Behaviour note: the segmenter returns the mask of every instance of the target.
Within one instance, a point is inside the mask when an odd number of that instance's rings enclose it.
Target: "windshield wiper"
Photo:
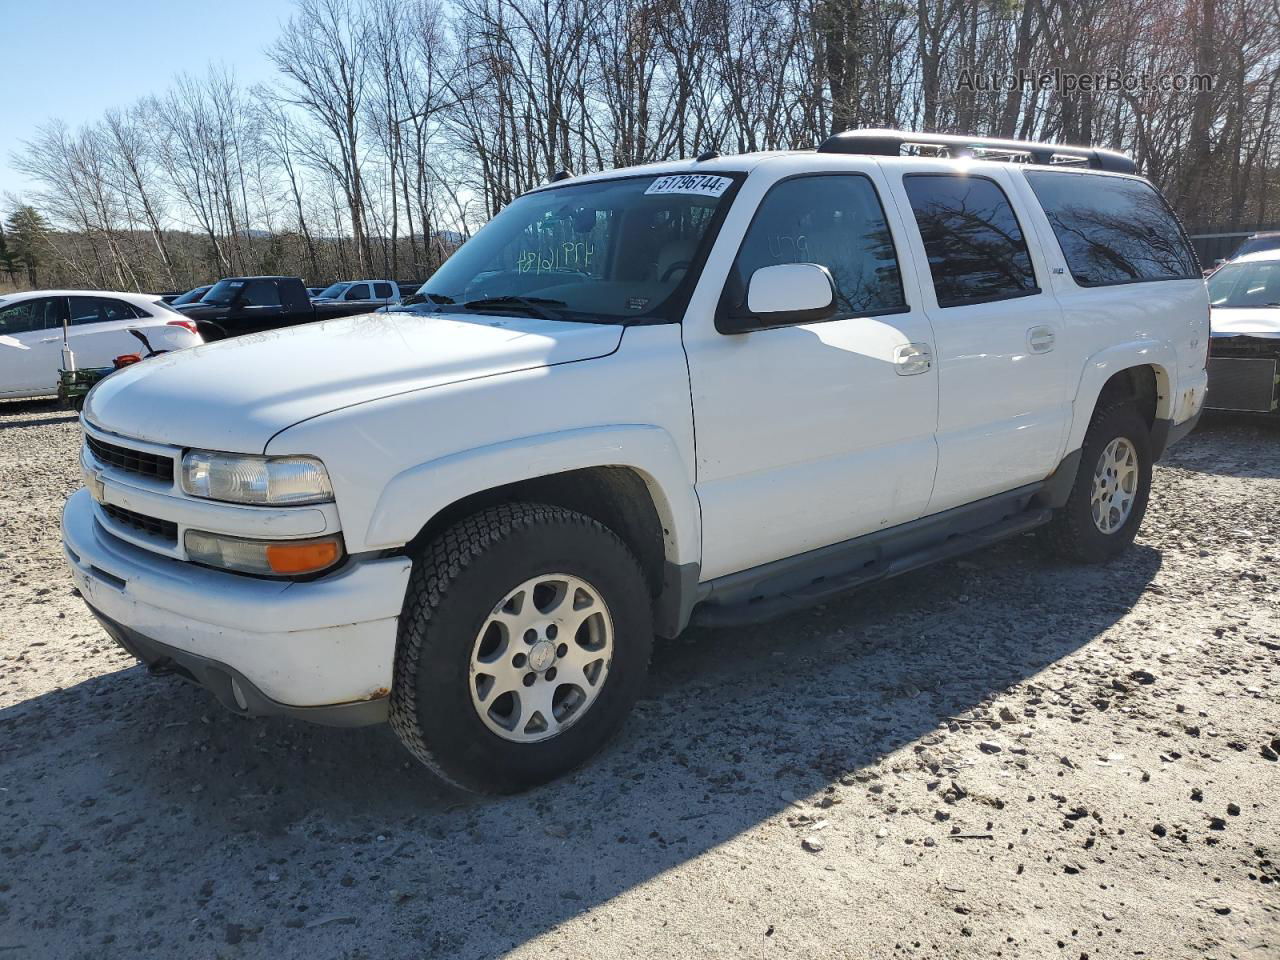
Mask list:
[[[480,310],[517,307],[542,319],[553,320],[563,320],[562,315],[549,307],[566,307],[567,303],[560,300],[537,297],[527,297],[512,295],[505,295],[468,301],[463,304],[464,309]]]

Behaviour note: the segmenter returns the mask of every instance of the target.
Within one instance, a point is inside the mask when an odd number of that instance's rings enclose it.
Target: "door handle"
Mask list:
[[[910,376],[927,372],[932,367],[932,353],[930,347],[923,343],[909,343],[896,347],[894,354],[895,372],[901,376]]]
[[[1048,353],[1054,348],[1056,338],[1052,329],[1044,324],[1032,328],[1028,331],[1027,338],[1028,346],[1033,353]]]

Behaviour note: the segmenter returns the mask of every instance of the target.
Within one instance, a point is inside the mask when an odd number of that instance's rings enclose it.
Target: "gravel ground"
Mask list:
[[[207,957],[708,957],[1280,957],[1280,611],[1275,563],[1280,532],[1280,429],[1232,422],[1207,423],[1157,468],[1151,509],[1135,549],[1107,567],[1079,568],[1045,560],[1030,536],[766,627],[692,633],[657,648],[649,690],[622,735],[601,758],[565,781],[519,797],[484,801],[449,793],[408,760],[388,730],[327,730],[279,720],[245,721],[225,713],[203,692],[170,679],[152,679],[109,643],[73,592],[58,547],[57,510],[76,484],[76,421],[50,405],[3,404],[0,416],[0,958]]]

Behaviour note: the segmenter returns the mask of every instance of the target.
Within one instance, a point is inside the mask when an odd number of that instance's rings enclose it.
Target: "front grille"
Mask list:
[[[90,435],[86,435],[86,442],[92,455],[98,462],[124,471],[159,480],[171,484],[174,477],[174,461],[172,457],[149,453],[102,441]]]
[[[118,523],[148,535],[173,544],[177,543],[177,523],[151,517],[110,504],[103,504],[102,509],[111,519]]]
[[[1232,411],[1270,413],[1277,409],[1277,385],[1280,381],[1277,372],[1277,359],[1262,357],[1235,357],[1211,356],[1208,362],[1208,386],[1205,403],[1208,408]]]

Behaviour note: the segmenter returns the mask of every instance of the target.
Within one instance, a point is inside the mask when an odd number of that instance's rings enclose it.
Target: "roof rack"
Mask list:
[[[922,149],[935,151],[937,155],[953,158],[970,158],[1047,165],[1085,166],[1091,169],[1131,174],[1136,172],[1136,165],[1128,155],[1101,148],[1070,146],[1037,142],[954,135],[921,133],[883,129],[863,129],[842,132],[830,136],[818,146],[816,152],[886,156],[902,156],[905,147],[909,155],[921,155]]]

